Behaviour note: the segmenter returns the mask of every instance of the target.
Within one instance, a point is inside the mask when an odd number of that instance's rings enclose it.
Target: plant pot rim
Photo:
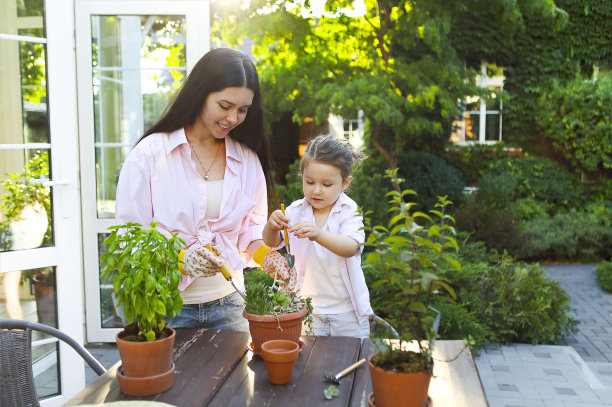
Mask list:
[[[263,315],[251,314],[246,312],[246,307],[243,311],[243,317],[248,320],[260,322],[280,321],[291,320],[298,318],[304,317],[308,311],[304,304],[301,309],[297,311],[285,314],[275,315]]]
[[[123,339],[123,337],[125,333],[125,328],[124,328],[117,333],[115,337],[117,343],[121,340],[121,341],[125,342],[136,343],[141,343],[145,344],[150,342],[146,341],[131,341]],[[168,330],[172,333],[170,335],[164,338],[159,339],[155,339],[155,340],[151,342],[156,342],[167,340],[169,340],[177,335],[175,329],[168,326],[164,326],[163,330]]]

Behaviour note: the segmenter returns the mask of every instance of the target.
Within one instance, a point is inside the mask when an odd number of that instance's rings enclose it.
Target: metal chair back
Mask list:
[[[71,337],[60,331],[50,326],[22,320],[0,320],[0,407],[35,407],[39,406],[32,369],[31,347],[32,343],[32,331],[39,331],[57,338],[71,346],[89,365],[99,376],[105,373],[106,369],[80,344]]]

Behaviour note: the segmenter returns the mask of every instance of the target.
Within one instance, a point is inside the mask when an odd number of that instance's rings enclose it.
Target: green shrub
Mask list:
[[[521,252],[524,259],[591,262],[612,258],[612,229],[609,224],[610,218],[598,218],[602,213],[581,212],[572,209],[552,216],[545,216],[521,223],[519,227],[525,243]],[[596,205],[590,207],[604,211]]]
[[[582,76],[578,76],[572,80],[561,82],[557,81],[549,92],[543,92],[538,104],[537,122],[541,129],[542,135],[552,140],[554,148],[561,152],[577,171],[596,174],[601,174],[612,169],[612,98],[612,77],[603,73],[596,81],[585,81]]]
[[[570,299],[558,282],[551,280],[543,269],[537,265],[525,265],[518,263],[506,254],[498,255],[494,253],[488,261],[462,262],[463,266],[461,272],[447,267],[444,275],[451,283],[457,295],[457,303],[463,310],[453,312],[452,316],[465,318],[459,321],[446,322],[444,337],[453,338],[458,336],[454,330],[466,326],[474,326],[475,321],[482,326],[473,332],[480,332],[484,337],[472,336],[476,343],[490,342],[503,343],[513,342],[534,343],[557,343],[571,334],[575,329],[576,321],[571,317]]]
[[[486,202],[499,208],[508,207],[511,203],[523,198],[531,198],[537,201],[543,201],[551,205],[552,214],[558,209],[584,206],[588,200],[589,192],[585,186],[580,183],[577,177],[570,173],[563,167],[556,163],[545,158],[529,156],[514,157],[496,162],[483,176],[479,185],[478,197]]]
[[[454,144],[450,144],[447,150],[446,158],[447,162],[461,171],[468,185],[476,185],[489,167],[495,162],[507,157],[506,152],[503,150],[505,145],[501,142],[492,145],[488,144],[475,144],[464,146]]]
[[[612,261],[608,261],[602,263],[597,266],[595,272],[597,276],[599,285],[605,290],[612,293]]]
[[[487,203],[472,196],[465,199],[461,206],[454,211],[454,215],[458,230],[469,233],[469,240],[473,242],[482,241],[488,249],[494,249],[501,252],[505,250],[516,257],[522,253],[523,244],[518,227],[520,222],[513,212],[507,208],[501,208]]]

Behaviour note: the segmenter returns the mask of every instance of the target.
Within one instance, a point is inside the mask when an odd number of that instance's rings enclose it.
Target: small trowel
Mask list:
[[[295,257],[291,254],[289,240],[287,229],[285,226],[283,229],[286,248],[286,252],[285,256],[287,261],[287,263],[290,269],[293,269],[295,261]],[[285,208],[283,203],[281,203],[281,210],[283,214],[284,216],[285,214]]]
[[[230,282],[238,293],[244,298],[246,297],[245,293],[236,286],[229,271],[225,265],[222,265],[219,270],[225,278],[226,280]],[[213,247],[212,245],[208,244],[204,246],[218,256],[219,255],[220,255]]]

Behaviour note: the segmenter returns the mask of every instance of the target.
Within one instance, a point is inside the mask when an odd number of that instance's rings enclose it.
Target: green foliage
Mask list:
[[[585,81],[583,77],[578,76],[571,81],[565,82],[556,81],[551,91],[543,94],[540,99],[538,115],[538,121],[542,135],[551,139],[555,149],[560,150],[576,171],[588,173],[603,174],[605,170],[612,174],[612,78],[608,75],[601,75],[597,81]]]
[[[338,388],[336,386],[332,385],[329,386],[329,387],[324,390],[324,395],[327,400],[331,400],[334,396],[335,397],[339,396],[340,392]]]
[[[387,193],[391,207],[392,219],[385,225],[372,225],[368,213],[364,214],[365,229],[370,232],[364,245],[372,249],[363,260],[363,268],[376,277],[370,287],[373,293],[372,297],[384,299],[384,304],[380,309],[382,315],[397,331],[400,337],[399,344],[387,343],[379,358],[384,361],[397,359],[394,350],[400,349],[402,342],[415,340],[419,343],[421,358],[428,363],[431,362],[431,350],[427,342],[436,337],[434,322],[437,313],[431,308],[432,302],[438,300],[453,301],[456,295],[445,279],[437,274],[442,262],[447,263],[461,270],[461,264],[454,258],[448,255],[447,251],[459,249],[454,238],[453,218],[444,212],[450,202],[444,197],[440,197],[435,209],[430,211],[431,216],[423,212],[413,210],[415,203],[405,203],[403,198],[416,193],[411,190],[398,191],[403,180],[397,177],[398,170],[386,170],[386,175],[396,187]]]
[[[300,173],[300,159],[295,160],[289,167],[289,171],[286,176],[286,185],[276,185],[276,191],[279,198],[280,202],[285,204],[285,206],[289,206],[291,203],[304,197],[303,191],[302,180]]]
[[[578,179],[557,163],[541,157],[534,157],[529,155],[518,157],[513,157],[495,162],[483,176],[479,184],[478,198],[490,205],[501,209],[509,207],[512,203],[522,198],[532,198],[537,201],[544,201],[551,205],[551,213],[564,208],[579,207],[585,205],[588,199],[588,192],[585,186],[580,183]]]
[[[104,281],[112,280],[114,294],[118,300],[117,306],[122,304],[128,324],[135,326],[139,335],[143,335],[147,341],[154,341],[157,335],[165,326],[164,315],[170,319],[181,311],[183,303],[178,286],[181,279],[181,274],[178,268],[178,255],[185,242],[172,232],[166,232],[169,236],[156,229],[157,223],[153,221],[147,229],[137,223],[129,222],[124,224],[109,227],[109,234],[103,243],[108,249],[99,257],[102,268],[101,277]]]
[[[452,23],[463,5],[440,0],[401,1],[394,3],[367,0],[365,4],[365,15],[352,17],[336,7],[352,7],[348,2],[329,1],[325,3],[328,12],[318,17],[309,12],[307,2],[253,1],[247,7],[215,8],[214,36],[234,47],[246,36],[254,41],[253,52],[257,61],[266,108],[273,120],[290,111],[295,121],[300,123],[311,116],[320,124],[331,113],[354,118],[360,108],[369,124],[368,131],[372,144],[387,159],[387,168],[395,167],[397,155],[407,148],[429,151],[440,151],[447,140],[459,110],[459,98],[477,91],[470,79],[473,73],[457,56],[450,39]]]
[[[524,243],[521,238],[518,228],[520,222],[513,212],[505,208],[499,208],[475,197],[467,197],[460,207],[456,209],[454,214],[458,230],[470,233],[469,240],[473,242],[483,241],[487,248],[502,251],[506,250],[513,255],[520,255]]]
[[[7,251],[11,244],[11,238],[9,228],[9,222],[20,219],[21,211],[26,207],[35,203],[40,204],[44,209],[48,219],[51,219],[51,200],[49,188],[39,184],[29,182],[35,179],[48,179],[49,175],[49,163],[47,151],[37,151],[35,155],[26,163],[22,172],[6,174],[7,178],[2,183],[5,194],[2,198],[2,204],[0,204],[0,209],[4,209],[5,213],[3,219],[0,223],[0,248]],[[49,225],[44,237],[43,244],[47,244],[51,239],[51,221]],[[24,278],[28,277],[25,273]]]
[[[507,154],[504,150],[504,144],[501,142],[492,145],[486,144],[473,144],[465,146],[451,144],[447,147],[446,156],[447,161],[462,172],[466,182],[469,185],[476,185],[488,168],[494,163],[499,160],[506,158]]]
[[[399,157],[400,176],[409,181],[410,187],[418,194],[414,197],[414,201],[419,204],[419,208],[432,208],[438,201],[437,197],[442,196],[447,196],[450,201],[456,202],[460,202],[465,184],[464,178],[460,171],[453,166],[446,163],[444,159],[438,156],[424,152],[414,151],[403,152]]]
[[[526,259],[591,262],[612,258],[612,210],[602,205],[592,204],[585,212],[572,209],[558,213],[552,216],[543,216],[521,223],[519,229],[525,242],[522,252],[522,257]]]
[[[464,262],[461,270],[446,267],[443,271],[444,277],[451,281],[457,293],[457,308],[451,311],[456,320],[444,322],[441,326],[441,336],[445,338],[461,337],[466,329],[472,329],[472,335],[477,345],[489,342],[506,343],[511,342],[536,343],[558,343],[575,331],[576,322],[571,316],[570,298],[560,286],[559,282],[551,280],[543,269],[536,264],[528,265],[520,264],[507,255],[498,255],[494,254],[478,261]]]
[[[612,261],[607,261],[602,263],[597,266],[595,272],[597,276],[599,285],[605,290],[612,293]]]
[[[18,219],[22,209],[36,202],[41,204],[46,211],[48,216],[50,216],[51,204],[49,189],[41,184],[34,184],[29,181],[36,179],[47,179],[49,176],[49,160],[47,151],[40,151],[25,164],[23,172],[18,173],[6,174],[8,178],[2,182],[6,195],[2,197],[2,202],[0,208],[5,209],[6,219],[8,221]]]

